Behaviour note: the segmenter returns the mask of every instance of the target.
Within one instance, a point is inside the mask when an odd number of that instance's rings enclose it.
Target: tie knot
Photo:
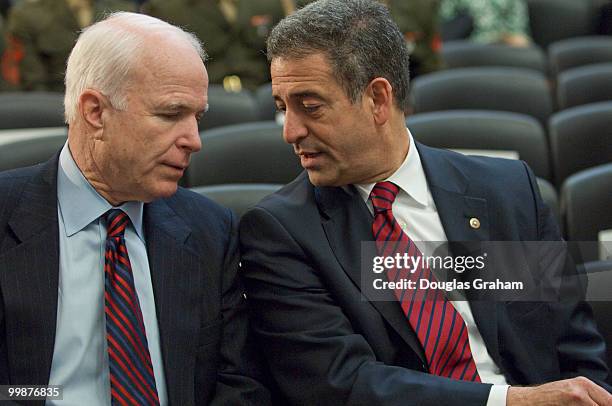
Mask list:
[[[370,196],[375,213],[387,210],[391,210],[392,205],[399,191],[399,187],[393,183],[388,181],[383,182],[378,182],[371,191]]]
[[[107,237],[122,237],[129,222],[129,218],[125,212],[119,209],[110,209],[105,215],[106,222],[107,228]]]

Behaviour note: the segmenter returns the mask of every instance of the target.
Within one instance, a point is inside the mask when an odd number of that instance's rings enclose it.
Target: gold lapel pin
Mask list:
[[[479,229],[481,225],[481,224],[478,218],[472,217],[474,218],[470,218],[469,223],[470,227],[474,229]]]

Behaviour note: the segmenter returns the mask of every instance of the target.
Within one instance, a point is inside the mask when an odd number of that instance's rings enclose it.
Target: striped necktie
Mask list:
[[[125,212],[114,208],[106,213],[107,235],[105,249],[105,301],[106,333],[108,346],[111,398],[113,405],[159,405],[158,397],[153,369],[147,341],[145,327],[134,283],[133,275],[125,243],[124,232],[130,221]]]
[[[440,289],[419,290],[419,279],[436,280],[425,262],[419,260],[419,265],[413,274],[407,268],[387,270],[387,278],[391,281],[406,279],[416,281],[416,289],[395,289],[394,293],[410,325],[415,332],[424,350],[430,373],[455,379],[481,382],[471,352],[466,325],[462,317],[448,300]],[[424,257],[419,249],[401,228],[392,213],[392,206],[400,187],[389,181],[376,183],[370,195],[374,210],[373,233],[379,255],[390,256],[407,253],[410,258]]]

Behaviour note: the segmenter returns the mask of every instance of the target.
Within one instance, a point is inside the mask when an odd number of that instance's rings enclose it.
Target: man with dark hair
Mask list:
[[[243,217],[241,224],[242,261],[255,328],[275,381],[291,404],[434,405],[612,404],[610,393],[592,381],[603,382],[608,372],[603,359],[604,344],[594,325],[589,307],[574,297],[564,302],[517,303],[451,300],[435,290],[434,300],[423,300],[424,291],[395,289],[388,293],[390,300],[369,300],[360,265],[363,241],[375,241],[379,251],[388,256],[403,252],[420,259],[432,254],[425,241],[559,241],[560,234],[538,191],[534,175],[524,162],[462,155],[430,148],[415,142],[404,124],[408,100],[408,54],[404,40],[385,7],[373,0],[319,0],[280,21],[268,39],[273,95],[278,109],[285,112],[284,140],[292,145],[306,171],[280,191],[263,200]],[[420,266],[420,275],[430,281],[437,276],[426,266]]]

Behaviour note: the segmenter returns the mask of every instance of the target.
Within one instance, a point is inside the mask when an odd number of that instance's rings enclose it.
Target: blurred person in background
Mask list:
[[[265,54],[265,44],[267,37],[273,26],[285,16],[295,10],[294,0],[172,0],[148,0],[141,9],[145,13],[183,27],[203,40],[210,57],[207,67],[211,84],[221,84],[229,91],[239,91],[243,89],[254,89],[270,80],[268,65]]]
[[[112,11],[136,11],[136,4],[130,0],[26,0],[18,2],[10,9],[6,23],[7,43],[1,59],[3,79],[20,90],[54,91],[62,92],[64,88],[63,80],[66,60],[78,36],[80,30],[99,20],[106,14]]]
[[[439,24],[439,0],[378,0],[388,8],[394,21],[398,26],[403,35],[410,53],[410,78],[440,69],[441,65],[440,51],[442,44],[438,28]],[[315,0],[298,0],[296,4],[300,7],[313,2]]]
[[[453,35],[460,37],[465,36],[470,40],[481,43],[502,43],[510,46],[523,47],[528,46],[531,42],[529,34],[529,22],[527,6],[524,0],[441,0],[440,7],[440,17],[443,24],[455,24],[459,21],[464,22],[461,26],[463,33],[457,32]]]

